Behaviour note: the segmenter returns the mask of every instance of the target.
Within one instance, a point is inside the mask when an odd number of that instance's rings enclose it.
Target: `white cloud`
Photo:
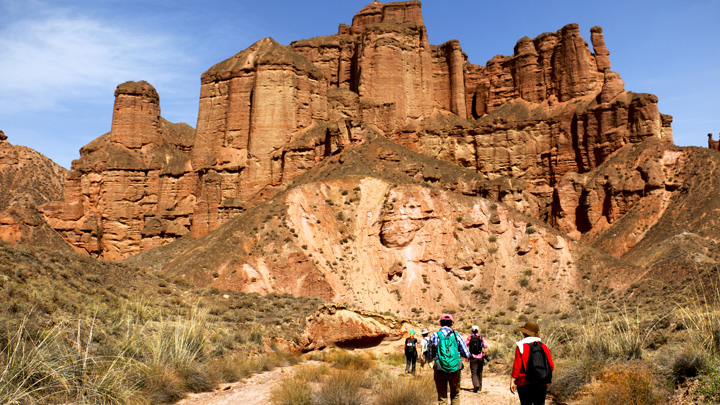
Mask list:
[[[113,89],[117,84],[129,80],[173,80],[179,74],[173,71],[176,61],[187,58],[178,40],[167,34],[157,31],[140,30],[134,27],[65,9],[53,9],[42,3],[31,3],[32,10],[14,14],[18,18],[6,20],[0,34],[0,108],[6,113],[15,110],[25,110],[62,109],[65,101],[80,97],[91,99],[97,97],[108,98],[108,88]]]

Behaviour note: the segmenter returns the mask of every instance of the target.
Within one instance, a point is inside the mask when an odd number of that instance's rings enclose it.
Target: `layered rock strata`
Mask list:
[[[327,121],[327,82],[321,71],[311,63],[269,38],[265,38],[246,50],[214,66],[202,75],[201,95],[195,148],[192,153],[193,168],[199,173],[198,199],[192,228],[194,236],[201,236],[213,230],[230,217],[222,205],[226,201],[248,201],[268,186],[278,185],[283,181],[286,156],[285,146],[293,140],[314,129],[318,121]],[[317,159],[308,156],[312,163]]]
[[[547,218],[555,188],[566,173],[591,171],[624,145],[655,137],[672,144],[671,117],[659,113],[656,96],[626,92],[620,76],[610,70],[609,53],[599,26],[591,29],[592,52],[574,23],[557,31],[519,40],[512,56],[495,56],[484,66],[470,64],[456,39],[438,46],[429,44],[419,1],[382,4],[376,0],[359,12],[349,25],[340,25],[337,34],[293,42],[286,47],[267,37],[202,74],[197,131],[181,124],[171,124],[161,119],[157,92],[148,83],[126,83],[118,87],[111,131],[84,147],[67,180],[66,201],[44,207],[47,218],[76,248],[110,259],[123,258],[149,248],[160,246],[184,235],[203,236],[279,190],[297,176],[363,139],[367,127],[412,150],[475,170],[496,185],[495,197],[530,214]]]
[[[73,161],[71,170],[66,179],[64,201],[44,204],[42,210],[49,224],[77,249],[108,259],[120,259],[147,249],[156,247],[189,233],[192,214],[196,204],[195,188],[197,175],[193,172],[189,153],[193,145],[194,130],[186,124],[173,124],[161,118],[158,93],[149,83],[142,81],[123,83],[117,87],[111,131],[82,148],[80,159]]]
[[[130,263],[152,263],[156,272],[200,286],[263,293],[275,292],[319,297],[379,312],[388,311],[405,316],[428,316],[473,303],[488,308],[506,308],[510,304],[529,315],[537,302],[548,302],[547,311],[567,310],[573,298],[557,291],[583,290],[582,273],[591,272],[594,278],[616,289],[625,288],[640,277],[640,272],[584,247],[541,222],[523,215],[507,205],[465,194],[478,175],[434,159],[419,159],[411,152],[378,137],[356,146],[318,166],[298,178],[294,186],[235,218],[204,238],[175,243],[130,259]],[[380,325],[365,326],[350,312],[338,318],[320,322],[316,327],[348,325],[346,331],[317,334],[318,338],[303,343],[307,349],[329,346],[350,346],[375,345],[379,340],[397,338],[397,332]],[[379,161],[378,167],[366,167],[374,159]]]
[[[570,24],[555,33],[546,33],[532,39],[526,37],[519,40],[511,57],[495,56],[484,67],[466,63],[464,76],[466,108],[475,120],[465,121],[439,116],[429,117],[420,125],[402,129],[391,135],[392,139],[420,152],[472,168],[492,179],[505,176],[523,180],[530,184],[532,192],[544,201],[542,210],[547,210],[554,187],[566,172],[589,172],[623,145],[640,142],[650,136],[672,143],[671,117],[659,113],[655,95],[628,93],[619,75],[610,70],[609,54],[600,27],[591,28],[594,54],[580,35],[577,24]]]

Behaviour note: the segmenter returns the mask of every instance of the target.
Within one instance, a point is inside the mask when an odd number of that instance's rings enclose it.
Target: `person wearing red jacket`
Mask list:
[[[548,384],[542,383],[530,383],[526,378],[526,367],[528,360],[530,349],[530,344],[541,341],[539,337],[539,327],[536,322],[528,321],[519,330],[523,335],[523,339],[516,343],[515,357],[513,366],[510,390],[514,395],[517,391],[521,405],[544,405]],[[540,343],[547,357],[551,370],[554,370],[554,364],[549,350],[545,344]]]

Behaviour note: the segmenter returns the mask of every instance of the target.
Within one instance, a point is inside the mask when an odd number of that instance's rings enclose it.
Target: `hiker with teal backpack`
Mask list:
[[[438,404],[445,404],[460,405],[459,394],[461,376],[461,371],[463,367],[463,363],[461,357],[466,359],[470,357],[470,352],[463,338],[451,328],[453,324],[453,317],[449,314],[443,314],[440,319],[440,323],[441,327],[438,332],[431,335],[430,345],[432,352],[432,356],[435,360],[434,365],[434,379],[438,396]],[[450,402],[448,402],[448,387],[449,385]]]
[[[523,335],[523,339],[516,343],[515,357],[513,366],[510,390],[513,394],[517,392],[521,405],[544,405],[548,385],[551,383],[554,364],[549,350],[539,337],[539,327],[536,322],[528,321],[519,330]]]

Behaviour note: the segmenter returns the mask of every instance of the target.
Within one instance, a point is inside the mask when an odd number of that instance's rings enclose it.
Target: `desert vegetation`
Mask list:
[[[281,349],[283,342],[296,342],[303,327],[305,317],[317,307],[319,300],[271,294],[265,296],[196,288],[162,278],[122,264],[103,262],[72,253],[33,251],[0,243],[0,403],[15,404],[48,403],[170,403],[182,398],[186,393],[210,390],[219,382],[235,381],[257,372],[298,361],[297,357]]]
[[[294,373],[285,377],[274,386],[272,393],[273,404],[284,405],[308,404],[315,405],[345,404],[349,405],[362,404],[392,405],[415,404],[433,404],[436,397],[431,374],[427,373],[421,376],[401,376],[397,372],[400,362],[404,362],[404,356],[384,356],[377,358],[368,354],[355,354],[342,350],[335,350],[330,352],[311,356],[309,358],[322,361],[318,364],[306,364]]]
[[[302,357],[287,350],[288,344],[298,343],[306,316],[314,311],[321,301],[275,294],[257,295],[193,287],[179,280],[170,280],[127,264],[102,262],[74,253],[31,250],[2,243],[0,253],[0,403],[172,403],[190,392],[210,391],[217,383],[238,381],[260,371],[298,363]],[[556,400],[598,404],[613,403],[672,403],[674,395],[699,404],[720,402],[720,280],[715,269],[709,269],[703,279],[690,280],[682,294],[669,295],[661,302],[640,286],[631,287],[622,295],[602,290],[592,300],[574,291],[576,310],[545,311],[539,307],[511,303],[507,309],[486,310],[489,292],[475,286],[463,290],[475,304],[452,310],[458,320],[456,328],[466,334],[471,324],[480,324],[482,332],[491,342],[489,371],[508,375],[519,323],[527,319],[540,319],[544,341],[552,348],[557,368],[550,391]],[[303,356],[309,363],[301,364],[273,387],[272,400],[279,404],[329,404],[345,397],[345,403],[403,404],[424,402],[434,398],[431,378],[397,376],[405,360],[401,354],[383,357],[337,350],[328,350]],[[416,321],[434,326],[435,318],[417,310]]]

